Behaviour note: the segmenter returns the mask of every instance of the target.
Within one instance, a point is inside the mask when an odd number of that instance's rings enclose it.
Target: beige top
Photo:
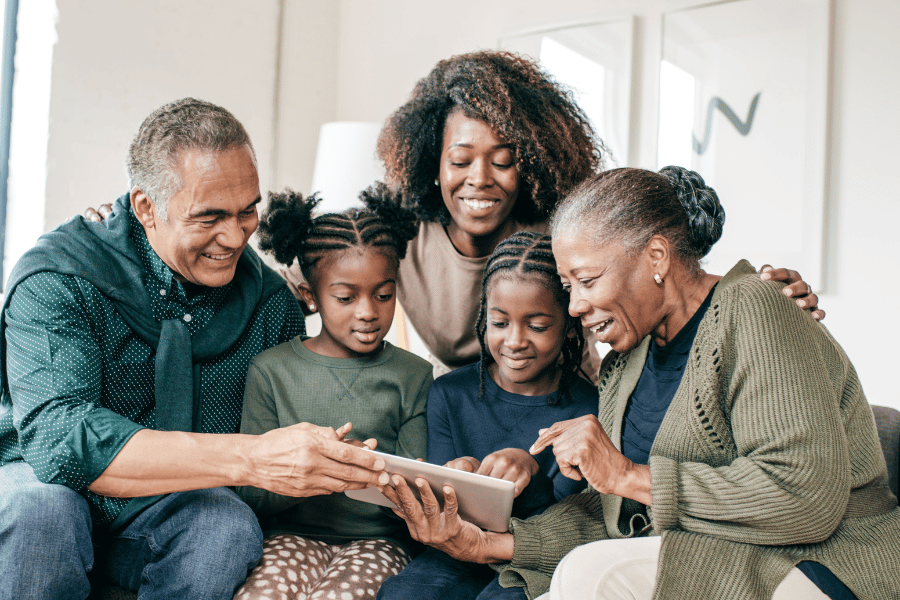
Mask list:
[[[451,370],[478,361],[480,348],[474,331],[479,308],[483,270],[489,257],[470,258],[460,254],[452,244],[443,226],[437,222],[420,223],[418,235],[409,243],[406,257],[400,262],[398,298],[412,325],[432,355]],[[546,221],[527,226],[520,225],[516,231],[530,230],[546,234],[549,225]]]

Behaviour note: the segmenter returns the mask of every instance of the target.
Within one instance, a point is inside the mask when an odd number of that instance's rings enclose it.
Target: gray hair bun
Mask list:
[[[666,178],[675,190],[678,198],[687,214],[691,236],[695,247],[700,257],[704,257],[715,243],[720,239],[725,219],[725,213],[713,188],[707,186],[701,176],[696,172],[677,166],[666,166],[658,172]]]

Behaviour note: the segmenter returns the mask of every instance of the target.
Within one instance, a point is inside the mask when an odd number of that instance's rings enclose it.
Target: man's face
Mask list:
[[[156,208],[142,192],[132,193],[132,202],[136,214],[143,225],[152,248],[180,281],[211,287],[221,287],[232,281],[238,260],[250,237],[258,226],[257,205],[260,199],[258,174],[248,146],[238,146],[222,151],[192,149],[182,152],[179,158],[182,187],[168,202],[168,222],[162,220]]]

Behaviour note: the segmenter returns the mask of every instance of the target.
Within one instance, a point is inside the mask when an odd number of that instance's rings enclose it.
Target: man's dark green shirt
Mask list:
[[[12,419],[7,413],[0,421],[0,464],[25,459],[41,481],[65,485],[87,495],[95,525],[110,525],[129,503],[129,499],[101,497],[87,490],[134,433],[143,428],[155,428],[154,397],[155,351],[128,327],[109,298],[83,278],[46,271],[27,276],[15,289],[6,311],[6,374],[12,401]],[[297,302],[286,286],[268,299],[250,320],[239,340],[223,354],[200,365],[199,390],[184,390],[200,400],[194,404],[194,431],[210,433],[235,433],[239,428],[246,375],[250,360],[261,351],[287,341],[304,332],[304,322]],[[178,318],[192,336],[217,318],[217,314],[236,284],[213,288],[182,284],[151,248],[143,229],[132,214],[131,240],[144,268],[143,287],[148,295],[155,320]],[[69,433],[77,428],[89,432],[78,435],[79,444],[73,444]]]

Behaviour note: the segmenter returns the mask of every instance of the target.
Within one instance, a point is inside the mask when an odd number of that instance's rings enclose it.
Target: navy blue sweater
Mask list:
[[[428,442],[428,462],[442,465],[451,460],[464,456],[471,456],[481,461],[490,453],[507,448],[519,448],[527,451],[538,437],[538,430],[551,426],[555,423],[589,414],[598,414],[598,392],[590,383],[578,378],[570,391],[572,400],[549,405],[548,399],[556,394],[536,396],[525,396],[508,392],[502,389],[488,376],[486,382],[486,394],[484,399],[478,399],[479,378],[478,364],[474,363],[441,376],[432,384],[427,404]],[[561,474],[551,447],[535,457],[541,469],[514,503],[513,516],[523,518],[539,512],[564,497],[581,491],[586,485],[584,481],[574,481]]]

